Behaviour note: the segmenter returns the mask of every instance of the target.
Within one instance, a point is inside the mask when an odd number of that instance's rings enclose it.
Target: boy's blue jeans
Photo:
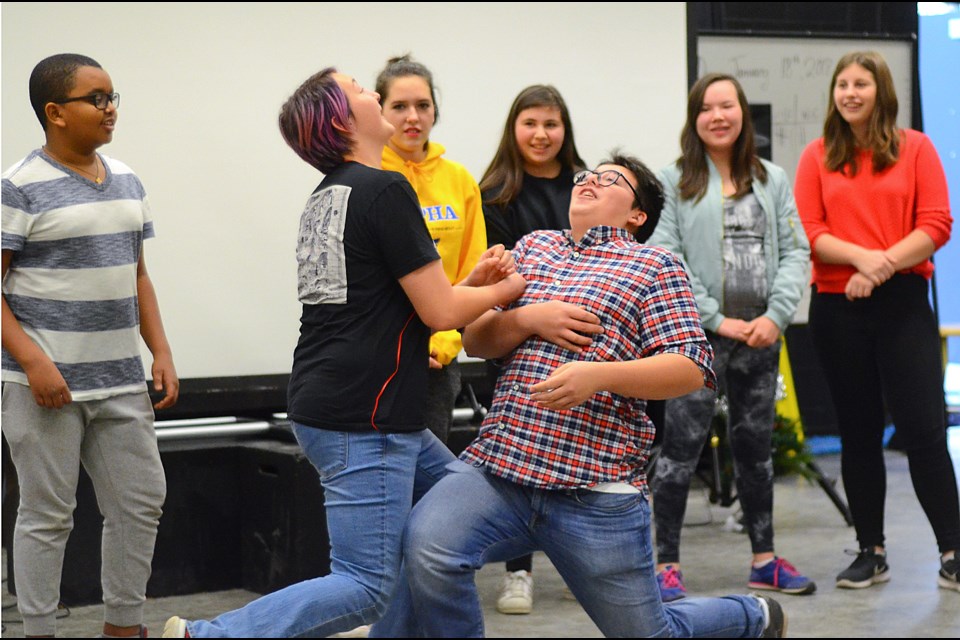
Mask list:
[[[489,475],[482,470],[458,461],[448,466],[449,472],[415,507],[408,521],[404,546],[406,583],[400,584],[386,616],[373,627],[371,637],[480,637],[484,633],[483,614],[474,579],[476,570],[488,562],[502,561],[539,549],[544,551],[600,631],[608,637],[684,636],[759,637],[765,623],[759,601],[751,596],[731,596],[724,598],[690,598],[667,605],[661,603],[656,581],[651,542],[649,502],[641,495],[603,493],[585,490],[549,491],[527,488]]]
[[[187,629],[192,637],[324,637],[376,621],[386,609],[397,581],[400,564],[402,534],[412,503],[446,472],[444,467],[456,457],[428,430],[409,434],[353,433],[323,430],[293,423],[294,432],[307,457],[318,470],[324,490],[326,515],[331,551],[331,574],[302,582],[262,597],[237,610],[223,614],[213,620],[188,622]]]

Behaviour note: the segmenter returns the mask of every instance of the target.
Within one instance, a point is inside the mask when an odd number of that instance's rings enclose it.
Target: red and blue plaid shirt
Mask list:
[[[626,482],[647,494],[645,468],[656,430],[645,412],[646,401],[602,391],[569,411],[549,410],[532,401],[529,388],[548,377],[558,366],[571,361],[619,362],[636,360],[664,353],[677,353],[692,359],[702,371],[706,386],[716,389],[716,378],[711,368],[713,352],[704,334],[690,284],[680,259],[664,249],[638,243],[627,230],[604,226],[591,228],[577,244],[568,231],[537,231],[522,238],[513,252],[518,272],[528,281],[524,294],[510,307],[560,300],[581,306],[600,317],[603,330],[580,355],[535,336],[528,338],[504,359],[490,409],[474,442],[461,454],[461,459],[517,484],[543,489],[587,488],[604,482]]]

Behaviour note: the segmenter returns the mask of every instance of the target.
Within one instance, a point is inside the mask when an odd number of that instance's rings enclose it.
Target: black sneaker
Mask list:
[[[878,553],[871,549],[861,549],[858,553],[849,550],[845,552],[850,555],[857,553],[857,557],[849,567],[837,575],[836,582],[836,587],[857,589],[866,588],[874,584],[889,581],[890,575],[885,553]]]
[[[938,578],[938,585],[942,588],[955,590],[960,592],[960,557],[954,557],[953,559],[942,562]]]
[[[752,593],[753,596],[764,603],[766,623],[761,637],[766,638],[781,638],[786,637],[787,623],[787,618],[780,604],[775,600],[768,596],[757,593]]]

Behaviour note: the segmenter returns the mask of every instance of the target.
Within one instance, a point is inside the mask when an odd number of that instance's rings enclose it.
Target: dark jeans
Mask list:
[[[844,295],[813,292],[809,315],[811,334],[834,402],[842,444],[842,476],[860,547],[884,546],[883,526],[886,479],[882,439],[885,426],[885,408],[890,414],[906,455],[915,492],[931,524],[941,552],[960,549],[960,512],[957,483],[946,442],[943,378],[938,329],[929,303],[927,280],[919,275],[897,274],[867,298],[848,302]]]
[[[734,464],[737,490],[754,554],[773,551],[773,472],[771,446],[775,415],[775,398],[780,346],[779,340],[768,348],[754,349],[744,343],[706,332],[714,351],[714,368],[721,392],[726,395],[728,406],[727,430]],[[656,530],[658,563],[679,562],[679,544],[690,484],[706,440],[714,413],[717,392],[706,388],[666,402],[662,449],[651,483]]]

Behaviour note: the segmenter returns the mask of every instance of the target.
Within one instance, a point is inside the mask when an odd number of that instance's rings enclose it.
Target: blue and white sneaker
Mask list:
[[[800,574],[789,562],[782,558],[776,556],[772,561],[760,568],[752,567],[749,582],[749,587],[754,589],[771,590],[787,594],[798,595],[813,594],[816,589],[816,584],[807,577]]]

